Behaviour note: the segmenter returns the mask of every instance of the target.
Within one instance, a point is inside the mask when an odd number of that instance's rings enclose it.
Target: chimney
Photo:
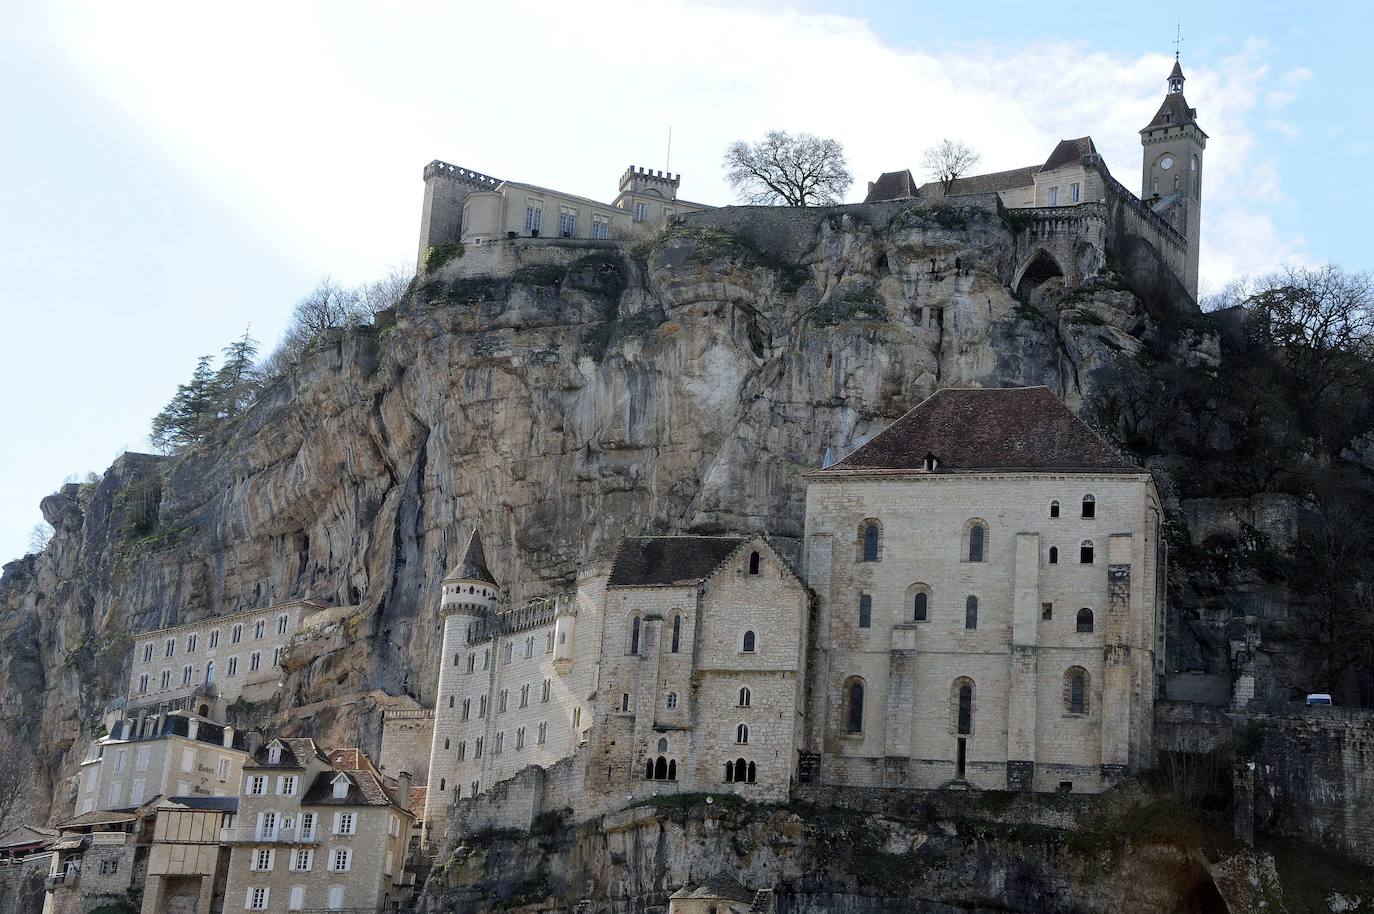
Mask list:
[[[403,808],[409,810],[410,806],[410,796],[412,784],[412,777],[410,773],[403,770],[397,774],[397,785],[396,789],[397,797],[397,804]]]
[[[261,746],[263,740],[261,730],[253,729],[247,732],[247,749],[251,757],[256,755]]]
[[[227,724],[223,727],[222,736],[222,744],[224,748],[232,748],[235,731],[232,725]]]
[[[157,713],[154,724],[154,731],[152,735],[155,737],[162,735],[166,718],[166,709],[160,707]]]
[[[196,740],[198,736],[199,724],[199,719],[195,716],[189,716],[187,726],[187,737],[191,740]]]

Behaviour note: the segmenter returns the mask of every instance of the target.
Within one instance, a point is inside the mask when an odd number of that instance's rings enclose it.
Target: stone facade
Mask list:
[[[409,773],[416,783],[427,783],[429,758],[433,742],[435,713],[432,709],[387,708],[383,712],[381,747],[379,762],[380,770],[390,776],[395,776],[402,772]]]
[[[127,706],[130,714],[146,721],[157,710],[190,709],[202,715],[222,719],[223,708],[242,696],[254,701],[274,694],[280,675],[280,661],[287,645],[305,616],[324,607],[308,600],[260,608],[145,632],[135,642],[130,673]]]
[[[410,779],[385,780],[357,749],[334,750],[326,754],[311,739],[277,739],[260,748],[245,768],[235,823],[225,836],[231,847],[225,902],[225,910],[273,911],[324,909],[378,910],[396,901],[407,901],[414,891],[403,868],[414,818],[401,797],[410,797]]]
[[[143,893],[142,914],[209,914],[213,910],[222,910],[231,849],[220,844],[225,823],[232,820],[237,806],[237,798],[229,798],[226,802],[206,808],[198,808],[182,803],[168,803],[158,807]]]
[[[618,195],[610,204],[531,184],[506,181],[436,160],[424,169],[425,187],[418,258],[422,269],[426,250],[445,241],[460,241],[466,245],[480,245],[507,238],[623,239],[648,230],[675,215],[707,209],[705,205],[678,199],[677,192],[682,176],[631,165],[621,176]]]

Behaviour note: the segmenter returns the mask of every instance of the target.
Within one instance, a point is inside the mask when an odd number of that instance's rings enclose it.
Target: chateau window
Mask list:
[[[260,661],[261,657],[260,652],[255,651],[250,654],[250,667],[249,671],[252,672],[257,671],[260,667]]]
[[[219,630],[215,629],[210,632],[208,643],[208,648],[212,650],[217,648],[219,639]]]
[[[516,734],[515,749],[519,750],[523,749],[525,740],[525,727],[519,727]]]
[[[1049,550],[1048,560],[1050,564],[1057,564],[1059,560],[1059,552],[1058,547],[1051,546]]]
[[[466,756],[466,741],[460,741],[458,745],[456,757],[457,761],[464,761]]]
[[[480,791],[480,780],[474,780],[471,784],[471,795],[475,797]]]
[[[680,653],[682,618],[680,614],[674,614],[671,639],[671,653]]]
[[[470,698],[463,701],[461,713],[461,721],[466,721],[470,719],[471,704],[471,700]]]
[[[483,651],[483,671],[490,669],[491,653],[490,648]]]
[[[252,870],[257,871],[270,871],[273,869],[274,853],[273,849],[265,849],[261,848],[256,850],[253,857]]]
[[[472,674],[475,670],[475,653],[469,653],[467,660],[467,673]]]
[[[144,662],[150,662],[153,655],[154,647],[152,643],[149,643],[144,646],[143,659]]]
[[[280,666],[281,657],[284,649],[280,646],[274,648],[273,655],[273,666],[276,667]]]
[[[628,653],[631,655],[637,655],[639,651],[641,628],[641,621],[639,616],[635,615],[631,621],[631,633]]]
[[[255,623],[254,630],[254,636],[255,640],[260,639],[265,635],[265,620],[260,619]]]
[[[844,691],[844,697],[846,704],[845,720],[846,724],[846,732],[852,734],[859,734],[863,732],[864,698],[864,684],[862,679],[855,677],[847,681]]]
[[[233,676],[237,674],[238,660],[237,656],[229,657],[227,672],[227,676]]]
[[[573,729],[577,729],[580,725],[581,715],[582,708],[578,707],[573,709],[572,720]]]
[[[736,733],[736,744],[748,744],[749,740],[749,725],[742,723],[737,726]]]
[[[630,709],[629,705],[630,703],[630,697],[628,693],[622,693],[620,707],[621,713],[628,713]]]
[[[295,796],[297,789],[297,780],[296,776],[280,776],[278,780],[278,795],[287,796]]]
[[[972,681],[964,676],[954,681],[953,688],[955,701],[954,716],[955,731],[958,735],[965,736],[972,734],[974,685]]]
[[[756,650],[756,636],[754,631],[750,630],[744,632],[742,639],[741,650],[744,653],[754,653]]]
[[[1080,203],[1080,184],[1075,182],[1070,184],[1070,194],[1071,202],[1075,204]]]
[[[529,701],[529,685],[526,684],[521,687],[520,708],[527,708]]]
[[[311,870],[313,866],[313,849],[298,849],[295,853],[291,865],[291,869],[298,872],[307,872]]]
[[[754,762],[747,762],[744,758],[728,761],[725,765],[725,783],[754,783],[756,779],[756,766]]]
[[[498,713],[503,713],[507,710],[508,700],[508,690],[502,690],[499,695]]]
[[[288,614],[281,614],[278,619],[277,634],[285,634],[288,627]]]
[[[1085,564],[1092,564],[1094,561],[1094,547],[1091,540],[1084,540],[1080,546],[1080,563]]]
[[[1053,612],[1053,602],[1046,602],[1041,604],[1041,609],[1042,613],[1041,618],[1044,621],[1051,621]]]
[[[478,715],[479,719],[484,719],[487,715],[487,705],[488,701],[487,696],[483,695],[479,697],[479,706]]]
[[[194,653],[198,643],[198,635],[194,633],[187,636],[187,653]]]
[[[967,551],[967,561],[980,563],[986,561],[987,547],[987,527],[984,521],[976,519],[969,522],[966,527]]]
[[[1092,633],[1094,630],[1094,616],[1091,609],[1084,607],[1078,611],[1076,619],[1076,631],[1079,633]]]
[[[533,636],[529,636],[526,640],[525,651],[524,655],[526,659],[532,658],[534,647],[534,640]]]
[[[351,849],[343,848],[339,848],[334,850],[331,861],[331,870],[337,872],[345,872],[351,869]],[[338,896],[342,896],[342,891],[340,891]]]
[[[966,600],[965,630],[976,630],[978,621],[978,598],[973,595],[969,595]]]
[[[1064,680],[1064,694],[1065,712],[1071,714],[1084,715],[1088,713],[1088,674],[1084,668],[1076,666],[1066,670]]]
[[[926,622],[929,618],[929,586],[923,583],[917,583],[910,586],[907,592],[912,610],[912,620],[916,622]]]
[[[599,214],[594,214],[592,218],[592,238],[598,240],[604,240],[609,238],[609,220],[607,216]]]
[[[871,518],[862,521],[859,527],[859,560],[863,562],[876,562],[880,560],[881,533],[881,526],[876,519]]]
[[[760,570],[760,557],[759,552],[755,551],[751,553],[749,563],[749,575],[758,575]]]
[[[871,628],[872,598],[870,594],[861,594],[859,604],[859,609],[858,628]]]
[[[193,666],[188,665],[183,668],[182,685],[185,686],[190,684],[193,676]]]
[[[751,690],[747,687],[741,687],[738,692],[738,707],[750,707],[752,695]]]
[[[1060,504],[1057,500],[1050,502],[1049,515],[1050,518],[1056,518],[1060,517]]]
[[[534,205],[527,205],[526,216],[525,229],[527,233],[536,234],[540,232],[542,225],[542,208]]]
[[[1084,496],[1082,503],[1082,518],[1095,518],[1095,500],[1093,495],[1089,494]]]
[[[484,745],[484,737],[478,737],[475,742],[474,758],[481,758],[483,753]]]
[[[646,205],[642,202],[636,202],[633,209],[635,222],[643,222],[646,217]]]
[[[546,633],[546,645],[545,649],[546,653],[552,652],[554,649],[554,633],[552,630]]]
[[[507,642],[504,647],[504,652],[503,661],[505,665],[509,665],[512,661],[513,657],[513,642]]]
[[[175,639],[168,638],[165,643],[165,651],[164,656],[168,658],[172,657],[174,655],[175,645]]]
[[[166,689],[170,687],[170,678],[171,674],[170,670],[163,670],[161,673],[160,682],[160,686],[162,689]]]
[[[1048,195],[1049,193],[1048,205],[1052,207],[1058,206],[1058,192],[1059,190],[1058,186],[1053,186],[1049,188]]]
[[[450,750],[450,738],[445,737],[444,742],[444,747],[443,745],[444,750]]]
[[[240,643],[242,636],[242,624],[235,624],[231,631],[231,643],[236,644]]]
[[[560,237],[567,238],[575,237],[576,233],[577,210],[569,207],[561,207],[559,218],[559,231]]]
[[[545,679],[542,684],[541,695],[541,703],[546,703],[550,700],[551,694],[551,680]]]
[[[496,733],[494,752],[498,755],[502,753],[504,745],[504,731]]]
[[[247,889],[247,895],[245,904],[245,908],[251,910],[266,910],[269,896],[269,889],[265,887],[251,887]]]
[[[678,702],[678,696],[676,692],[669,692],[666,698],[666,708],[669,710],[673,710],[677,708]]]
[[[139,680],[139,684],[138,691],[141,693],[147,693],[149,678],[147,674],[141,674]]]

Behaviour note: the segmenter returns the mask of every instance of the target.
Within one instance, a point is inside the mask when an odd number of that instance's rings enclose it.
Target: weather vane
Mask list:
[[[1176,61],[1179,60],[1181,44],[1183,40],[1181,36],[1181,20],[1178,20],[1176,24],[1176,38],[1174,42],[1175,46],[1175,53]]]

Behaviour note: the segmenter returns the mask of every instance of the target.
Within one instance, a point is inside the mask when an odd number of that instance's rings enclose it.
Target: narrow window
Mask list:
[[[1059,551],[1057,547],[1052,546],[1049,550],[1049,558],[1048,560],[1050,564],[1057,564],[1059,560]]]
[[[742,723],[737,726],[736,737],[737,744],[748,744],[749,740],[749,728],[747,724]]]
[[[676,709],[678,704],[678,696],[676,692],[669,692],[666,698],[666,707],[670,710]]]
[[[915,594],[914,601],[914,621],[921,622],[927,621],[928,617],[928,594],[924,591],[919,591]]]
[[[1060,504],[1057,500],[1050,502],[1049,514],[1050,518],[1058,518],[1060,515]]]
[[[1048,205],[1052,207],[1058,206],[1058,193],[1059,189],[1057,186],[1049,187],[1049,200]]]
[[[965,683],[959,686],[958,693],[957,733],[961,735],[971,735],[972,715],[972,684]]]
[[[867,562],[876,562],[878,558],[879,534],[878,529],[876,524],[870,524],[865,527],[863,538],[863,560]]]
[[[633,209],[635,222],[643,222],[646,217],[646,205],[642,202],[636,202]]]
[[[969,528],[968,557],[968,562],[981,562],[985,561],[986,529],[983,525],[975,523]]]
[[[1075,204],[1079,203],[1081,199],[1080,192],[1080,183],[1070,183],[1070,192],[1071,202]]]
[[[1085,564],[1092,564],[1094,561],[1094,549],[1092,541],[1088,540],[1084,540],[1080,547],[1080,563]]]
[[[738,696],[738,705],[741,707],[749,707],[751,704],[751,690],[747,687],[743,687],[739,689]]]
[[[632,620],[630,646],[629,653],[636,656],[639,652],[639,648],[641,624],[640,618],[636,615]]]
[[[1092,633],[1094,630],[1094,619],[1092,610],[1086,607],[1080,609],[1077,614],[1076,621],[1076,631],[1080,633]]]
[[[1042,603],[1042,620],[1047,621],[1052,621],[1053,606],[1053,602]]]
[[[754,631],[750,630],[744,633],[742,641],[742,651],[746,653],[754,653],[756,648],[756,637]]]
[[[680,653],[680,642],[681,636],[682,618],[680,614],[674,614],[671,642],[671,653]]]
[[[1093,495],[1089,494],[1084,496],[1082,504],[1082,517],[1087,518],[1091,518],[1095,517],[1095,500]]]
[[[629,701],[630,697],[628,693],[622,693],[621,706],[621,712],[629,712]]]
[[[758,575],[760,567],[760,554],[756,551],[751,553],[749,564],[749,575]]]
[[[848,733],[855,734],[863,733],[864,687],[862,680],[852,679],[848,685],[846,692],[847,711],[846,718],[846,729]]]
[[[859,609],[859,617],[858,624],[859,628],[871,628],[871,619],[872,597],[868,594],[862,594],[860,598]]]
[[[1071,667],[1065,673],[1065,702],[1067,714],[1088,714],[1088,706],[1087,687],[1088,679],[1086,670],[1080,667]]]
[[[965,628],[969,630],[973,630],[977,628],[978,614],[978,598],[973,595],[969,595],[966,600],[966,609]]]
[[[660,753],[667,753],[669,746],[667,738],[660,738],[657,744],[657,751]]]

